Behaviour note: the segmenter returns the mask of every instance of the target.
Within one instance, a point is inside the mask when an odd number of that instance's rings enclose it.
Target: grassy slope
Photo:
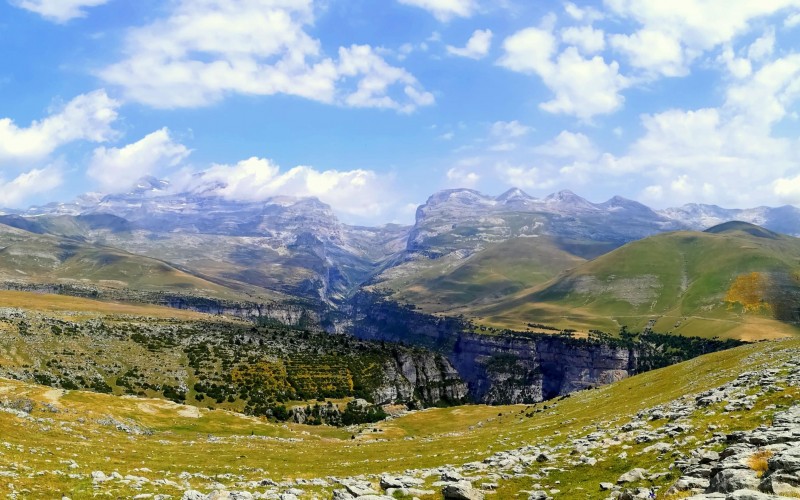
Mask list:
[[[752,272],[794,274],[800,267],[800,240],[786,236],[758,237],[734,227],[718,234],[681,232],[659,235],[632,243],[570,271],[545,285],[524,291],[497,303],[467,311],[490,324],[520,328],[527,322],[546,323],[566,328],[589,329],[594,328],[614,332],[622,325],[641,330],[652,319],[657,319],[655,330],[706,336],[718,335],[745,338],[772,338],[794,334],[797,328],[773,320],[768,314],[745,313],[724,303],[726,293],[737,276]]]
[[[9,291],[0,291],[0,307],[28,309],[45,313],[56,313],[57,317],[74,320],[97,316],[120,315],[165,319],[188,320],[197,320],[210,319],[210,315],[189,311],[151,305],[144,305],[99,301],[68,296]]]
[[[584,260],[561,249],[548,238],[515,238],[489,246],[488,248],[454,264],[440,264],[434,261],[433,265],[411,276],[381,284],[396,291],[394,298],[399,301],[413,303],[427,312],[444,312],[469,305],[474,306],[489,302],[545,282],[565,270],[580,265]]]
[[[76,240],[43,234],[37,234],[0,224],[0,280],[38,284],[56,284],[87,285],[112,289],[130,289],[146,292],[157,292],[161,291],[214,297],[233,300],[243,300],[246,296],[267,295],[264,291],[234,283],[235,289],[180,269],[165,261],[131,253],[112,247],[92,245]]]
[[[639,376],[600,389],[578,393],[565,400],[535,407],[541,411],[528,417],[530,406],[493,407],[475,406],[427,410],[389,421],[354,434],[340,429],[273,424],[217,410],[194,413],[183,407],[156,400],[124,398],[75,391],[66,393],[14,381],[0,380],[0,399],[30,398],[38,403],[32,416],[50,419],[38,423],[0,412],[0,470],[7,470],[14,464],[24,464],[13,481],[0,480],[0,494],[7,494],[12,484],[17,491],[28,490],[21,498],[51,498],[66,493],[79,499],[94,492],[88,473],[95,470],[176,480],[182,471],[210,474],[236,474],[247,480],[349,476],[465,463],[481,459],[498,451],[528,445],[555,445],[594,431],[597,424],[622,424],[638,411],[725,383],[744,371],[775,366],[797,354],[799,340],[755,344],[707,356]],[[627,448],[628,459],[601,461],[595,466],[557,473],[548,480],[561,479],[562,498],[605,498],[596,485],[601,480],[612,480],[634,466],[665,470],[668,464],[655,453],[639,453],[647,444]],[[799,395],[795,388],[763,398],[753,412],[738,412],[730,418],[713,417],[719,432],[753,428],[763,421],[768,403],[784,407]],[[180,496],[180,490],[149,485],[138,491],[118,482],[101,487],[115,497],[155,491]],[[97,422],[107,416],[153,430],[154,435],[129,435]],[[498,498],[513,498],[520,489],[532,489],[533,479],[499,480]],[[707,411],[697,412],[693,436],[702,441],[710,436]],[[208,490],[212,482],[192,477],[185,486]],[[60,412],[52,413],[40,404],[53,403]],[[662,487],[675,480],[674,476],[661,479]],[[67,468],[71,459],[78,463],[74,469]],[[694,446],[688,444],[678,450],[686,451]],[[218,479],[230,485],[232,479]]]

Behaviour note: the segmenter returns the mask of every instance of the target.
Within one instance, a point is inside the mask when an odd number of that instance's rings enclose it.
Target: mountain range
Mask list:
[[[621,320],[614,316],[625,311],[631,323],[644,328],[651,316],[668,313],[679,318],[669,326],[680,325],[683,314],[673,308],[642,310],[642,304],[654,294],[647,284],[657,272],[629,276],[624,294],[611,285],[596,285],[633,261],[672,244],[674,233],[704,230],[732,220],[750,223],[786,236],[789,247],[800,232],[800,209],[791,206],[732,209],[697,204],[657,211],[637,202],[616,196],[603,203],[592,203],[567,190],[536,199],[516,188],[494,197],[467,188],[438,191],[417,209],[414,225],[353,226],[340,222],[331,207],[314,198],[273,197],[262,201],[241,201],[224,198],[220,186],[206,186],[179,193],[166,181],[144,177],[132,192],[108,195],[86,194],[69,203],[53,203],[20,211],[5,210],[0,217],[3,245],[0,255],[0,280],[10,288],[26,282],[42,285],[65,284],[140,291],[145,290],[251,301],[303,301],[339,309],[359,291],[376,291],[430,313],[462,314],[499,326],[519,327],[545,318],[560,327],[617,328]],[[575,290],[634,295],[621,309],[595,297],[576,299]],[[682,265],[664,271],[691,281]],[[709,232],[700,239],[713,248]],[[670,289],[659,277],[658,290]],[[675,247],[680,256],[692,251]],[[587,271],[605,266],[613,271]],[[752,258],[748,251],[738,257]],[[596,304],[587,311],[584,303]],[[563,313],[566,306],[575,314]]]

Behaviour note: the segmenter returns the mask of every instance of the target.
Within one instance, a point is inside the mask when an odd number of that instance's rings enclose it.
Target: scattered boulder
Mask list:
[[[207,496],[195,490],[187,490],[189,491],[185,491],[181,499],[182,500],[205,500]]]
[[[751,469],[723,469],[713,475],[710,481],[709,492],[730,493],[740,490],[757,490],[760,482],[755,471]]]
[[[538,491],[531,492],[528,498],[528,500],[550,500],[550,498],[546,492],[541,490],[536,490]]]
[[[441,481],[454,482],[459,482],[464,481],[464,477],[459,473],[453,470],[447,470],[441,473]]]
[[[480,490],[473,488],[472,484],[467,481],[462,481],[446,485],[443,489],[442,493],[445,500],[484,500],[485,496]]]
[[[645,479],[646,470],[641,468],[635,468],[620,476],[617,481],[617,484],[623,484],[635,482],[640,481]]]

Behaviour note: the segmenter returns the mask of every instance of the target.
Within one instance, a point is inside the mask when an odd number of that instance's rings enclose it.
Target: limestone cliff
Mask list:
[[[468,387],[452,364],[442,355],[427,351],[413,352],[406,350],[399,350],[394,353],[393,358],[386,361],[383,368],[383,384],[372,392],[372,399],[377,404],[384,404],[396,402],[408,402],[415,401],[427,406],[441,404],[454,404],[464,402],[468,397]]]
[[[638,365],[638,353],[636,349],[611,343],[587,342],[560,336],[545,335],[529,336],[511,334],[494,336],[474,334],[468,331],[468,324],[458,319],[431,316],[371,295],[364,294],[353,299],[352,306],[352,331],[357,338],[407,343],[422,346],[442,353],[466,384],[470,398],[477,402],[496,404],[531,403],[570,393],[579,390],[620,380],[636,372]]]
[[[564,338],[540,336],[533,338],[510,336],[489,336],[460,332],[455,347],[449,358],[463,378],[468,382],[470,394],[476,401],[494,404],[509,404],[541,401],[580,390],[621,380],[635,372],[637,357],[635,350],[624,347],[576,342]]]

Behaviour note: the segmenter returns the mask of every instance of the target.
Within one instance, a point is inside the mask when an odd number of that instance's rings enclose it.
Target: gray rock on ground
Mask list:
[[[442,490],[443,498],[446,500],[484,500],[485,497],[483,492],[474,488],[471,483],[464,481],[463,481],[445,485]]]

